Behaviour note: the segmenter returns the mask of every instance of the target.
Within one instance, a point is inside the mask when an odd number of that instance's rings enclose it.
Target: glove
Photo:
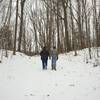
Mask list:
[[[58,61],[58,57],[57,55],[57,59]]]

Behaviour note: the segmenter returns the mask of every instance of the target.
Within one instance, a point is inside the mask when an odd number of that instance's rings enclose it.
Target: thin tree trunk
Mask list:
[[[60,42],[59,29],[59,23],[60,25],[59,21],[59,17],[57,16],[57,39],[58,37],[57,42],[58,40],[57,44],[58,50],[58,54],[60,51]],[[57,3],[57,15],[59,14],[59,0]]]
[[[69,39],[68,26],[67,16],[67,12],[68,0],[67,1],[67,2],[64,0],[62,0],[63,7],[64,13],[64,19],[65,31],[65,48],[68,53],[70,50],[70,44]]]
[[[20,29],[19,35],[19,39],[18,43],[19,41],[18,46],[18,51],[21,51],[22,38],[23,28],[23,17],[24,11],[23,13],[24,9],[25,0],[21,0],[21,16]]]
[[[71,18],[72,30],[72,40],[73,48],[75,52],[75,56],[77,56],[76,45],[76,40],[75,42],[76,38],[76,34],[74,30],[74,24],[73,19],[72,15],[73,17],[72,5],[72,1],[70,0],[70,8]]]
[[[18,6],[19,0],[17,0],[16,3],[16,18],[15,27],[15,31],[14,40],[14,44],[13,55],[17,54],[16,53],[16,41],[17,33],[17,29],[18,17]]]

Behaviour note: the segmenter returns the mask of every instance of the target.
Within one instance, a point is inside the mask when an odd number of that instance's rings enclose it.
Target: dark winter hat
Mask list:
[[[53,49],[56,49],[56,46],[53,46]]]
[[[43,50],[46,50],[46,47],[44,45]]]

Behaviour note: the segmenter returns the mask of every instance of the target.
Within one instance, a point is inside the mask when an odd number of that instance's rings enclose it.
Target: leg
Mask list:
[[[54,65],[52,65],[52,71],[54,69]]]
[[[48,65],[48,60],[46,60],[46,69]]]
[[[56,59],[52,59],[52,70],[56,70]]]
[[[55,58],[55,63],[54,70],[56,70],[56,60]]]
[[[45,69],[47,69],[47,60],[45,60]]]
[[[52,71],[54,69],[53,66],[53,58],[52,60],[51,66],[52,68],[51,67]]]
[[[47,69],[47,59],[44,59],[43,62],[43,69]]]
[[[54,65],[54,69],[56,72],[56,65]]]
[[[45,62],[46,61],[42,60],[42,68],[45,69]]]

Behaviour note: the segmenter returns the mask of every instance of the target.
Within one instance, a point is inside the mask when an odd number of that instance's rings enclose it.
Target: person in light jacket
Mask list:
[[[54,46],[52,51],[51,52],[51,62],[52,70],[56,70],[56,63],[58,59],[58,54],[55,46]]]

